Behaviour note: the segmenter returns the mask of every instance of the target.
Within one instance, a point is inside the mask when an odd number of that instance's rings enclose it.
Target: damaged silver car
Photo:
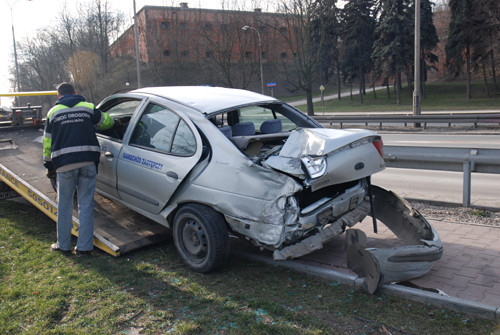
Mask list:
[[[370,215],[374,218],[375,230],[377,214],[409,246],[390,249],[383,254],[364,248],[362,234],[350,233],[348,242],[350,267],[362,276],[375,278],[368,281],[367,287],[377,287],[384,282],[397,281],[425,274],[441,255],[441,243],[437,234],[425,219],[400,198],[370,184],[370,175],[385,169],[382,138],[376,133],[366,130],[337,130],[324,128],[313,119],[277,99],[243,90],[208,87],[156,87],[140,89],[108,97],[98,106],[122,125],[98,134],[101,150],[101,160],[97,182],[98,192],[121,203],[151,219],[172,229],[176,247],[188,267],[194,271],[207,273],[223,265],[228,255],[230,235],[240,237],[261,248],[272,250],[275,260],[296,258],[322,248],[323,244]]]

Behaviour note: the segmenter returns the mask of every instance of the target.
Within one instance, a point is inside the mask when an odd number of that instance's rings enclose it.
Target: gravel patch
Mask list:
[[[500,228],[500,211],[495,211],[486,209],[468,208],[457,206],[443,206],[420,202],[411,201],[412,205],[426,218],[430,220],[443,221],[461,224],[482,225]]]

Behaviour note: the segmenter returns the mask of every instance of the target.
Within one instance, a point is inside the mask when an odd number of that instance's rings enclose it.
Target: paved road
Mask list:
[[[387,168],[387,169],[372,176],[372,180],[374,184],[385,188],[391,190],[405,198],[430,201],[435,201],[458,204],[463,204],[463,172],[457,172]],[[490,207],[500,209],[500,174],[485,174],[473,173],[471,180],[471,205],[481,207]]]
[[[389,168],[373,176],[373,183],[396,192],[406,198],[446,202],[459,204],[463,204],[463,172],[456,172]],[[473,134],[449,134],[445,135],[432,133],[422,134],[401,133],[397,134],[382,134],[385,145],[430,147],[477,148],[500,149],[500,132],[496,134],[483,135]],[[471,183],[471,205],[491,207],[500,209],[500,174],[489,174],[473,173]]]
[[[500,149],[500,131],[497,133],[485,135],[483,134],[443,134],[427,133],[423,134],[401,133],[396,134],[392,133],[381,133],[381,135],[385,145],[406,146],[433,147],[475,148]]]

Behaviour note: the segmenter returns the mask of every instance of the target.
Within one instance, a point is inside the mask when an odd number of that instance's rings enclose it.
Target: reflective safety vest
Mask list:
[[[92,161],[98,163],[100,156],[100,149],[95,130],[95,126],[104,130],[113,127],[113,119],[107,114],[95,108],[93,104],[85,101],[81,101],[71,107],[61,104],[57,104],[48,112],[43,139],[43,153],[45,162],[52,162],[55,169],[63,166],[69,164]],[[74,96],[82,99],[84,97]]]

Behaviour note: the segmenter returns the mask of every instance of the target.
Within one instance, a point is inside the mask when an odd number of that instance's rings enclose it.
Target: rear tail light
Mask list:
[[[384,147],[383,142],[381,138],[380,138],[373,140],[373,144],[379,153],[382,158],[384,158],[384,154],[383,147]]]
[[[310,179],[313,179],[318,178],[322,176],[326,173],[327,167],[327,163],[326,158],[322,156],[316,157],[307,156],[302,158],[301,159],[302,163],[309,175]]]

